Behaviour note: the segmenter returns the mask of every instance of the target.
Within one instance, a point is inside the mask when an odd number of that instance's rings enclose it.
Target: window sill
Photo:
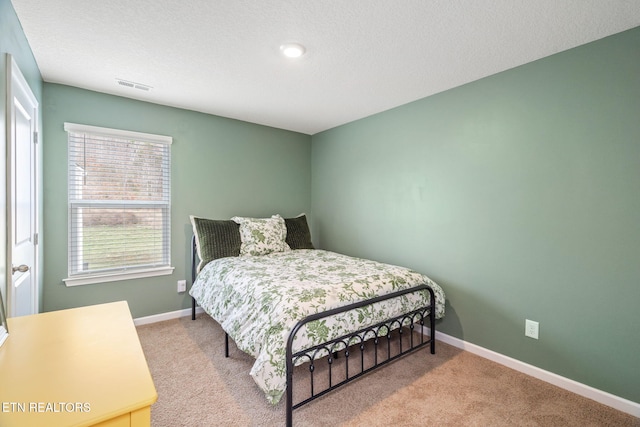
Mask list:
[[[165,275],[169,275],[173,273],[174,267],[161,267],[157,268],[143,269],[132,271],[103,274],[98,274],[74,277],[63,279],[67,287],[86,285],[110,282],[159,276]]]

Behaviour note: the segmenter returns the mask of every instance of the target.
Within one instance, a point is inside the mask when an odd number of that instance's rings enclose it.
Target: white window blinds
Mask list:
[[[135,271],[160,269],[170,267],[170,202],[171,137],[65,123],[68,139],[69,263],[69,277],[116,275]]]

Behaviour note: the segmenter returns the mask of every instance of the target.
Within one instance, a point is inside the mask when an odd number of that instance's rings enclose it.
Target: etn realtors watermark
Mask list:
[[[1,413],[66,413],[89,412],[91,411],[91,405],[87,402],[2,402],[1,409]]]

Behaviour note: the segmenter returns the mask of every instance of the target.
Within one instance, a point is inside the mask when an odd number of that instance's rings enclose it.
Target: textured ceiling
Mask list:
[[[443,91],[516,66],[640,25],[640,0],[308,0],[134,0],[11,0],[33,51],[44,80],[217,115],[312,134]],[[304,57],[294,60],[281,57],[278,46],[287,41],[301,42],[308,49]],[[153,87],[147,91],[117,85],[117,78]]]

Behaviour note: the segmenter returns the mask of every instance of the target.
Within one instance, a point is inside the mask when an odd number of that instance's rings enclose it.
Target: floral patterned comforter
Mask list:
[[[405,268],[347,256],[328,251],[303,249],[265,255],[221,258],[208,263],[201,271],[189,292],[204,310],[221,325],[240,349],[256,358],[250,374],[271,403],[277,403],[285,391],[286,385],[285,351],[288,334],[297,322],[308,315],[421,284],[430,284],[436,298],[436,319],[444,316],[444,294],[441,288],[426,276]],[[422,291],[371,305],[307,324],[297,335],[294,341],[294,352],[385,320],[389,318],[429,304],[429,293]]]

